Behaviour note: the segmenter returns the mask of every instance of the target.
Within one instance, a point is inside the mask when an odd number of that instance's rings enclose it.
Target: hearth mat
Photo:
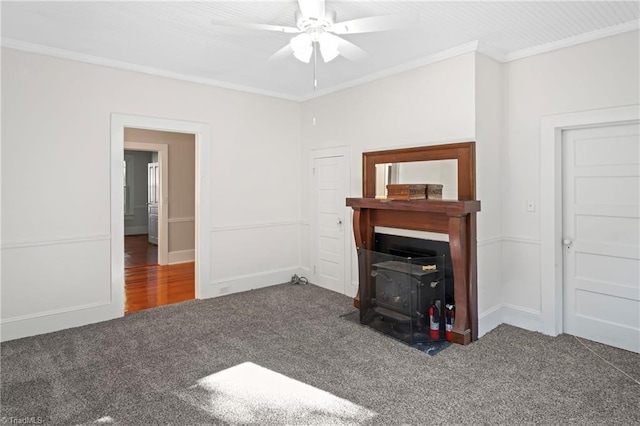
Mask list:
[[[432,356],[437,355],[437,354],[451,345],[451,343],[447,341],[437,341],[433,342],[417,343],[412,345],[400,339],[397,339],[390,335],[383,333],[379,331],[374,328],[369,328],[387,337],[391,338],[395,341],[402,343],[418,350]],[[348,321],[361,325],[359,317],[359,311],[353,311],[340,315],[340,317]]]

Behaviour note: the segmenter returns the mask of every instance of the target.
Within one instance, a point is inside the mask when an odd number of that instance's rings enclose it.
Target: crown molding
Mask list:
[[[272,97],[292,101],[303,102],[363,84],[470,53],[478,53],[483,54],[501,63],[505,63],[548,52],[640,29],[640,20],[637,20],[533,47],[509,52],[505,52],[486,43],[477,40],[457,46],[393,67],[382,70],[321,90],[305,95],[294,95],[258,89],[253,87],[219,81],[121,61],[96,56],[3,37],[0,43],[3,47],[65,59],[147,74],[151,75],[248,93]]]
[[[301,97],[299,101],[305,101],[386,77],[473,52],[483,54],[499,62],[504,63],[580,44],[640,29],[640,19],[580,35],[530,48],[509,52],[505,52],[485,42],[477,40],[467,43],[394,67],[370,74],[366,76],[346,82],[342,84]]]
[[[625,23],[578,35],[557,41],[548,43],[533,47],[510,52],[505,55],[503,62],[508,62],[513,61],[531,56],[569,47],[587,42],[596,40],[640,29],[640,20],[636,20]]]
[[[300,101],[299,97],[255,88],[248,86],[241,85],[174,72],[162,69],[140,65],[122,61],[86,54],[18,40],[10,38],[2,37],[0,44],[4,47],[17,50],[86,63],[108,67],[123,70],[136,72],[177,80],[206,85],[214,87],[260,95],[294,101]]]
[[[479,48],[481,42],[477,40],[447,49],[422,58],[389,68],[322,90],[306,95],[297,96],[262,90],[247,86],[240,85],[173,72],[166,70],[111,59],[23,41],[11,38],[1,37],[0,44],[4,47],[27,52],[118,69],[136,72],[167,78],[232,90],[278,98],[293,101],[302,102],[369,82],[432,64],[466,54],[479,51],[501,62],[504,57],[503,53],[485,43]]]
[[[422,58],[366,75],[326,89],[317,91],[308,95],[301,96],[300,101],[306,101],[366,83],[384,78],[442,61],[477,51],[479,43],[477,40],[467,43],[426,56]]]
[[[506,52],[491,45],[485,42],[480,42],[479,40],[476,50],[476,52],[484,55],[497,61],[501,63],[505,62]]]

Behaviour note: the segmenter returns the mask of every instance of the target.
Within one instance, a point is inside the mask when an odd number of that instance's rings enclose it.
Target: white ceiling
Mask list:
[[[152,1],[2,2],[2,42],[5,46],[173,77],[300,100],[427,63],[440,58],[478,49],[504,61],[638,28],[640,5],[639,1],[510,1],[411,1],[326,1],[327,7],[337,12],[337,21],[395,13],[417,13],[420,18],[420,26],[411,29],[343,36],[369,53],[368,59],[354,63],[341,57],[327,64],[319,62],[317,69],[318,87],[313,88],[313,65],[300,62],[292,57],[273,62],[266,61],[275,52],[289,42],[290,34],[214,26],[211,19],[295,26],[294,13],[297,9],[297,0],[238,1],[178,2]]]

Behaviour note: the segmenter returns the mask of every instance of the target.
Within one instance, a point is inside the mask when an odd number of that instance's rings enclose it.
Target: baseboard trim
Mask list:
[[[168,253],[168,264],[170,265],[189,262],[193,262],[195,259],[195,249],[190,249],[191,250],[172,251]]]
[[[531,331],[540,332],[544,334],[549,334],[544,330],[543,325],[542,312],[510,304],[501,304],[493,307],[479,315],[479,337],[485,334],[502,324],[507,324]]]
[[[81,305],[68,307],[60,309],[41,312],[31,314],[12,317],[0,319],[0,325],[3,325],[15,322],[25,321],[34,319],[42,317],[52,316],[69,313],[81,310],[97,308],[104,306],[108,306],[110,302],[97,302]]]
[[[135,235],[148,234],[148,228],[147,224],[142,226],[133,226],[125,227],[125,235]]]
[[[0,325],[0,341],[7,341],[27,337],[43,334],[105,321],[124,316],[124,306],[116,307],[113,303],[107,304],[94,303],[55,311],[49,311],[39,314],[4,319]]]
[[[202,298],[208,298],[243,292],[255,289],[263,288],[285,283],[290,282],[293,275],[299,274],[305,270],[297,266],[287,268],[283,268],[269,271],[226,278],[213,281],[204,290]]]
[[[354,298],[358,295],[359,287],[359,282],[357,281],[352,281],[349,287],[346,295],[350,297]]]
[[[306,279],[311,280],[311,272],[310,268],[301,266],[299,266],[297,267],[297,271],[296,273],[298,276],[308,278]]]
[[[502,319],[504,323],[531,331],[535,331],[547,334],[544,329],[544,325],[542,313],[539,311],[510,304],[503,304],[502,309]]]
[[[478,320],[478,338],[489,332],[495,328],[503,323],[503,310],[502,312],[503,305],[500,304],[493,307],[479,315]]]

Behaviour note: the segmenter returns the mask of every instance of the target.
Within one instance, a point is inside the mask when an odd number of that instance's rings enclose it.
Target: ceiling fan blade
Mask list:
[[[368,55],[365,51],[356,45],[340,37],[336,36],[332,34],[327,34],[329,35],[337,40],[338,44],[337,48],[340,54],[346,58],[352,61],[357,61],[365,59]]]
[[[292,56],[294,52],[292,47],[291,47],[290,43],[287,43],[284,47],[280,49],[268,58],[267,62],[278,61],[286,58]]]
[[[298,0],[299,7],[301,12],[304,17],[318,19],[318,20],[324,18],[325,14],[325,0]]]
[[[419,23],[419,15],[415,14],[394,14],[392,15],[385,15],[362,18],[336,23],[327,31],[337,34],[353,34],[391,30],[406,29],[414,27]]]
[[[214,25],[219,26],[239,28],[254,30],[262,30],[278,32],[289,33],[299,33],[301,32],[298,28],[285,26],[264,24],[250,23],[239,22],[225,21],[213,20],[210,22]]]

